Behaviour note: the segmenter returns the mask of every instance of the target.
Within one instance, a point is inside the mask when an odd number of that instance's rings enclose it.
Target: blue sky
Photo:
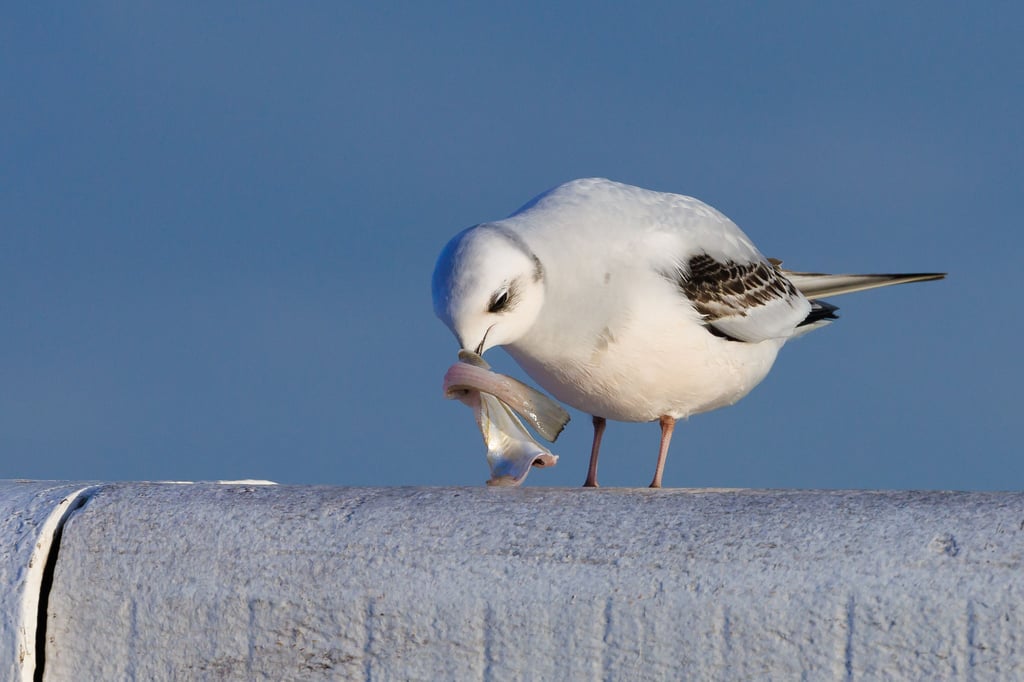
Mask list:
[[[252,5],[103,2],[9,8],[0,29],[0,394],[0,478],[171,479],[267,478],[285,483],[348,485],[479,485],[488,477],[483,446],[468,409],[439,395],[443,372],[455,360],[456,344],[431,311],[429,284],[435,257],[450,236],[468,225],[505,216],[534,195],[571,178],[595,175],[700,197],[733,218],[765,252],[796,269],[876,272],[949,270],[949,280],[837,298],[841,321],[785,347],[770,377],[743,402],[678,426],[664,477],[667,486],[1010,489],[1024,488],[1020,438],[1022,230],[1024,9],[1011,3],[660,3],[610,7],[595,3],[423,4],[280,3]],[[653,472],[658,426],[612,424],[607,431],[600,468],[603,485],[645,485]],[[558,467],[532,473],[526,485],[579,485],[584,477],[591,430],[587,415],[577,413],[557,445]],[[487,356],[498,369],[524,376],[499,349]]]

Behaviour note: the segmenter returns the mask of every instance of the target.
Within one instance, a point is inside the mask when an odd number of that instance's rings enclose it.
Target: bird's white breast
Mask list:
[[[605,318],[593,314],[583,321],[548,311],[530,334],[506,348],[510,354],[542,387],[563,402],[590,414],[622,421],[652,421],[664,415],[681,418],[734,403],[744,396],[767,375],[783,342],[776,340],[748,343],[727,340],[708,333],[692,309],[678,299],[666,283],[660,296],[653,295],[648,299],[635,299]],[[622,297],[622,292],[609,291],[611,297]]]

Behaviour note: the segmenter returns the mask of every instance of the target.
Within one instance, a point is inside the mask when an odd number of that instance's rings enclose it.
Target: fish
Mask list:
[[[443,387],[445,398],[459,400],[472,409],[487,449],[487,460],[492,475],[486,484],[490,486],[520,486],[531,469],[549,467],[557,463],[558,457],[531,435],[519,418],[520,415],[543,438],[553,443],[570,419],[570,415],[555,401],[533,388],[511,377],[494,372],[481,356],[463,349],[459,354],[459,361],[451,366],[446,373]]]

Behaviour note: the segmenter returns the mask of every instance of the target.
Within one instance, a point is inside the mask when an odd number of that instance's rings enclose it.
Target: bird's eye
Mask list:
[[[501,289],[493,295],[488,308],[488,313],[494,313],[499,312],[507,307],[509,303],[510,297],[508,289]]]

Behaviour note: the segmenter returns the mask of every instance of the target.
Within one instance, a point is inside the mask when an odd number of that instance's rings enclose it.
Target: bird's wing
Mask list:
[[[801,292],[810,297],[818,297],[833,296],[897,284],[941,279],[945,277],[945,273],[870,274],[865,275],[812,273],[781,270],[784,274]]]
[[[774,264],[763,258],[743,261],[719,260],[705,253],[697,253],[678,265],[672,277],[679,290],[691,303],[711,332],[737,341],[756,342],[774,338],[788,338],[811,312],[811,304]]]

